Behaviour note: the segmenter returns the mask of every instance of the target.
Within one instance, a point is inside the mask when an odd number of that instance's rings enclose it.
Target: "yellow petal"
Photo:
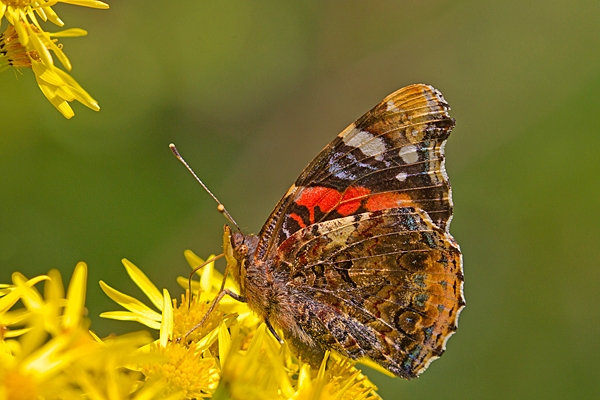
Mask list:
[[[63,3],[67,3],[69,4],[82,6],[99,9],[108,9],[109,5],[101,1],[95,0],[62,0]]]
[[[50,48],[55,54],[66,70],[70,71],[72,69],[72,65],[71,65],[70,61],[64,52],[63,52],[61,47],[57,46],[55,42],[50,39],[49,40],[49,36],[46,41],[46,47],[50,47]]]
[[[132,312],[150,320],[157,321],[161,321],[161,315],[136,299],[135,298],[122,293],[114,289],[100,280],[100,285],[105,294],[113,300],[128,310],[132,311]]]
[[[49,271],[48,275],[50,279],[44,286],[44,297],[47,302],[54,301],[58,301],[58,299],[64,299],[64,288],[61,274],[57,269],[53,269]]]
[[[37,79],[39,85],[39,80],[43,80],[46,83],[58,87],[64,84],[63,80],[54,72],[58,69],[52,68],[43,63],[32,60],[32,69]]]
[[[20,17],[19,12],[14,12],[9,8],[5,15],[11,24],[14,26],[19,38],[19,40],[25,48],[29,43],[29,35],[25,26],[19,22]]]
[[[56,67],[55,72],[62,80],[69,85],[70,90],[74,93],[76,99],[81,103],[87,107],[95,111],[99,111],[100,108],[96,100],[91,97],[70,75]]]
[[[104,312],[100,314],[100,317],[110,319],[125,321],[131,321],[140,323],[147,326],[152,329],[160,329],[161,325],[158,321],[144,317],[142,315],[125,311],[112,311],[108,312]]]
[[[31,331],[33,329],[31,328],[22,328],[24,329],[10,330],[2,335],[4,335],[5,338],[12,338],[24,335],[26,333]]]
[[[173,308],[171,302],[171,298],[167,289],[163,289],[163,300],[164,306],[162,309],[162,318],[160,328],[160,344],[163,348],[166,347],[173,334]]]
[[[48,20],[45,10],[52,9],[49,7],[37,7],[36,6],[35,11],[41,19],[45,22]],[[30,16],[31,18],[31,15]]]
[[[189,278],[188,278],[180,276],[176,278],[177,283],[183,288],[186,289],[190,288],[189,287],[189,282],[190,284]],[[192,293],[196,293],[199,291],[200,287],[200,282],[198,281],[192,280],[191,283],[191,291]]]
[[[54,65],[53,63],[53,59],[49,51],[43,42],[38,34],[32,30],[29,24],[28,26],[27,33],[31,42],[31,44],[37,52],[41,59],[43,64],[50,66]],[[19,33],[19,37],[21,40],[21,36]]]
[[[50,86],[44,82],[37,78],[38,85],[45,96],[51,103],[65,118],[69,119],[73,117],[74,113],[72,109],[69,105],[67,101],[60,97],[56,95],[55,87]]]
[[[35,10],[41,10],[43,9],[46,15],[48,20],[58,26],[64,26],[64,23],[58,16],[51,7],[42,7],[44,8],[39,8]]]
[[[85,36],[89,33],[85,30],[80,28],[69,28],[71,29],[66,29],[58,32],[50,33],[49,34],[50,37],[55,37],[59,38],[66,37],[78,37]]]
[[[0,314],[4,314],[19,300],[21,296],[21,292],[18,290],[12,290],[12,291],[0,299]]]
[[[84,262],[79,262],[76,267],[70,282],[67,293],[68,302],[65,308],[63,326],[68,329],[73,329],[79,326],[84,312],[87,277],[87,266]]]
[[[31,310],[38,310],[42,309],[45,303],[39,293],[30,286],[23,275],[19,273],[13,273],[13,282],[18,289],[20,293],[21,299],[27,308]]]
[[[163,297],[160,292],[157,288],[145,274],[136,266],[132,263],[126,259],[122,259],[122,262],[125,267],[128,274],[133,281],[146,295],[150,300],[158,309],[162,310],[164,306],[164,302]],[[170,303],[170,297],[169,300]]]
[[[27,309],[21,308],[16,310],[7,312],[0,312],[0,326],[5,326],[7,327],[12,325],[16,325],[20,323],[27,318],[30,314]]]
[[[232,341],[228,330],[224,322],[219,325],[218,334],[219,356],[221,366],[224,365],[228,354],[231,348]]]

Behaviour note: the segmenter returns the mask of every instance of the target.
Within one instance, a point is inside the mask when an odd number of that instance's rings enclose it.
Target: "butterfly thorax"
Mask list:
[[[229,269],[234,279],[240,288],[240,294],[246,301],[251,309],[263,317],[268,318],[271,310],[274,307],[273,300],[275,296],[272,276],[267,267],[267,263],[261,261],[257,261],[255,255],[259,238],[254,235],[247,235],[240,232],[231,232],[230,227],[225,227],[224,247]]]
[[[229,270],[240,288],[240,294],[254,312],[266,321],[283,330],[284,334],[293,340],[299,339],[312,345],[313,341],[302,331],[297,327],[298,309],[290,301],[290,297],[294,295],[289,291],[290,272],[287,268],[276,267],[276,262],[272,257],[265,260],[259,260],[256,256],[256,251],[259,241],[259,237],[252,235],[246,235],[240,232],[231,232],[229,227],[225,225],[224,248]],[[321,355],[322,351],[320,348],[316,351]]]

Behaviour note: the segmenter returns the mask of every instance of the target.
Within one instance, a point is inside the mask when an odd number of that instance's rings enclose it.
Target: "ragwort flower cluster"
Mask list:
[[[77,265],[65,293],[60,273],[54,269],[47,274],[28,279],[20,273],[13,273],[12,284],[0,284],[0,399],[197,399],[202,398],[227,399],[278,399],[301,400],[307,399],[370,400],[380,399],[373,384],[354,366],[354,362],[328,353],[317,371],[300,361],[285,344],[281,345],[266,328],[265,324],[244,304],[226,296],[207,314],[209,309],[221,290],[223,277],[214,267],[214,262],[208,263],[198,271],[200,278],[178,299],[172,299],[167,289],[160,290],[131,262],[124,260],[125,268],[132,279],[152,303],[152,307],[101,282],[101,287],[108,296],[127,310],[106,312],[101,317],[138,322],[158,332],[155,340],[145,331],[101,339],[90,330],[85,307],[87,267],[83,262]],[[192,267],[200,266],[204,261],[188,251],[186,257]],[[226,279],[225,288],[238,290],[232,279]],[[178,283],[187,288],[190,280],[181,277]]]
[[[88,330],[89,322],[86,317],[84,308],[87,278],[87,266],[80,262],[76,267],[65,295],[61,274],[56,270],[52,270],[47,274],[28,279],[20,273],[13,273],[12,284],[0,284],[0,399],[78,399],[87,398],[96,399],[109,398],[113,399],[162,398],[162,387],[149,385],[144,391],[138,390],[142,375],[124,367],[131,362],[145,362],[146,355],[137,353],[136,349],[152,340],[146,332],[101,340]],[[36,288],[38,284],[44,284],[42,293]]]
[[[63,3],[101,9],[109,8],[108,4],[95,0],[0,0],[0,24],[5,18],[8,22],[8,26],[0,35],[0,72],[12,67],[18,70],[26,68],[32,69],[39,87],[51,104],[67,118],[71,118],[75,114],[68,103],[76,100],[94,111],[99,111],[99,105],[70,75],[55,65],[54,58],[55,56],[67,71],[71,71],[71,64],[57,38],[83,36],[88,33],[82,29],[68,29],[53,33],[47,32],[42,28],[40,21],[44,22],[48,21],[62,28],[64,24],[52,7],[58,3]]]

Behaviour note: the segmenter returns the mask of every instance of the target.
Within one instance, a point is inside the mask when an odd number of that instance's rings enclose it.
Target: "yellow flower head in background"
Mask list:
[[[95,0],[0,0],[0,18],[5,17],[11,25],[17,25],[19,21],[27,23],[29,21],[37,25],[39,25],[36,15],[43,21],[49,21],[61,27],[65,25],[51,7],[57,4],[62,3],[83,6],[92,8],[105,9],[109,8],[108,4]]]
[[[29,68],[33,70],[39,87],[51,103],[67,118],[71,118],[75,114],[68,103],[76,100],[95,111],[99,110],[98,103],[68,74],[55,66],[52,52],[57,57],[66,70],[71,71],[71,64],[55,38],[85,36],[87,32],[81,29],[68,29],[60,32],[52,33],[46,32],[41,26],[39,20],[44,22],[49,21],[61,27],[65,25],[51,7],[58,3],[64,3],[102,9],[109,8],[108,4],[94,0],[0,0],[0,22],[4,16],[9,23],[9,27],[0,35],[0,71],[13,67],[17,69],[22,68]]]

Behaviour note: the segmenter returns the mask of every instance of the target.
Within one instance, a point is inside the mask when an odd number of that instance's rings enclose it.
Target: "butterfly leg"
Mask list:
[[[208,264],[224,256],[224,253],[223,253],[213,257],[200,265],[196,267],[191,271],[188,281],[188,289],[189,293],[192,293],[192,279],[195,273],[202,268]],[[192,296],[189,296],[188,308],[192,307],[191,306]],[[224,283],[223,283],[220,290],[223,290],[224,286]],[[225,279],[222,281],[225,282]]]
[[[265,317],[265,323],[268,329],[277,341],[282,345],[285,343],[275,330],[270,321],[268,317]]]
[[[197,329],[203,325],[206,321],[211,312],[213,311],[223,297],[227,295],[238,301],[243,302],[247,302],[246,297],[233,292],[228,289],[222,289],[212,302],[209,307],[207,311],[202,318],[199,323],[190,329],[182,338],[186,338]]]

